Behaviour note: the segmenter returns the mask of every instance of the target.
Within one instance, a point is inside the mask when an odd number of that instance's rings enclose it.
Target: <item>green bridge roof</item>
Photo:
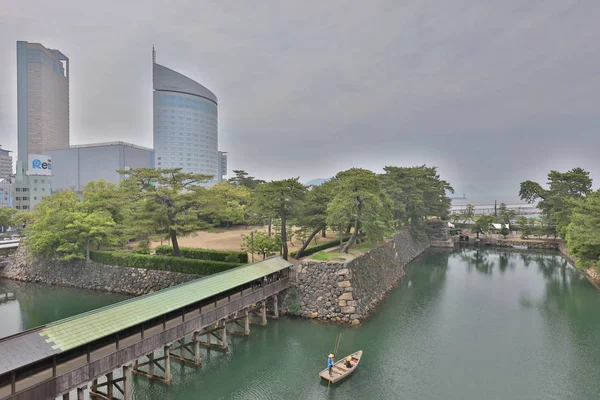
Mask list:
[[[51,346],[54,351],[66,351],[118,332],[125,329],[218,294],[253,281],[270,274],[292,266],[291,263],[277,256],[230,270],[179,285],[142,296],[130,299],[105,307],[65,319],[46,325],[40,333]]]

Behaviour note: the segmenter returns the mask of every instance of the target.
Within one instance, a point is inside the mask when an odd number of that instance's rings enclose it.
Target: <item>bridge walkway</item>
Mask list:
[[[179,344],[179,358],[185,359],[186,349],[190,352],[190,344],[185,344],[186,338],[192,337],[192,347],[196,348],[200,345],[215,346],[211,337],[218,337],[216,345],[226,349],[227,324],[239,324],[239,320],[245,320],[245,334],[249,334],[249,323],[253,313],[260,315],[262,324],[266,324],[266,299],[273,299],[277,315],[277,294],[288,286],[290,263],[278,256],[268,259],[115,304],[0,339],[0,399],[18,400],[36,398],[44,399],[68,395],[74,389],[82,393],[87,386],[97,398],[106,398],[115,388],[124,392],[124,398],[129,398],[130,382],[127,377],[136,372],[170,382],[170,346],[174,343]],[[113,371],[123,367],[124,378],[112,379]],[[161,378],[152,372],[155,365],[166,371]],[[105,395],[101,393],[98,379],[105,377],[108,383],[104,383]],[[199,365],[199,351],[192,350],[195,356],[188,360]],[[165,351],[162,358],[155,358],[154,353],[159,350]],[[149,361],[139,364],[138,360],[145,356]],[[146,372],[139,369],[137,364],[148,368]],[[206,335],[206,341],[200,341],[199,335]],[[157,365],[160,360],[165,366]]]

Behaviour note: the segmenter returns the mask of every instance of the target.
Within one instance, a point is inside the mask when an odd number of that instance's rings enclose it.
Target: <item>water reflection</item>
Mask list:
[[[269,321],[267,327],[252,326],[250,337],[231,337],[229,351],[225,353],[202,350],[202,369],[172,362],[173,384],[168,387],[138,376],[134,379],[134,399],[195,399],[200,398],[249,400],[358,398],[386,399],[503,400],[507,399],[556,400],[596,400],[600,391],[600,295],[580,274],[554,253],[469,248],[458,251],[430,251],[407,268],[407,276],[361,327],[339,326],[286,317]],[[94,297],[106,300],[102,294],[94,293],[86,300],[86,292],[80,291],[67,296],[68,288],[33,287],[14,290],[19,300],[7,303],[22,315],[64,313],[57,309],[62,304],[72,311],[75,303],[84,301],[91,305]],[[346,354],[357,349],[366,351],[358,371],[343,384],[329,388],[321,383],[316,375],[325,365],[326,358],[340,332],[342,336],[339,354]],[[44,315],[33,315],[32,320],[42,323]],[[6,317],[0,305],[1,330]]]
[[[29,283],[0,279],[0,293],[6,292],[14,294],[14,300],[0,305],[0,317],[2,321],[0,325],[0,337],[7,336],[51,322],[123,300],[129,297],[123,295],[89,291],[79,289]]]
[[[482,248],[473,249],[467,248],[461,248],[458,252],[461,261],[465,263],[468,271],[470,273],[474,270],[482,273],[487,275],[491,275],[493,270],[494,265],[493,261],[488,259],[489,256],[488,249]]]

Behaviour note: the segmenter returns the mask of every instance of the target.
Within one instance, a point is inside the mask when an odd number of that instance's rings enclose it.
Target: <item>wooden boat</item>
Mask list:
[[[336,383],[344,379],[354,372],[357,368],[364,351],[360,350],[356,352],[351,354],[352,360],[350,361],[353,366],[350,368],[345,367],[346,357],[344,357],[338,361],[334,363],[332,370],[332,375],[330,376],[327,368],[320,372],[319,375],[322,379],[331,383]]]

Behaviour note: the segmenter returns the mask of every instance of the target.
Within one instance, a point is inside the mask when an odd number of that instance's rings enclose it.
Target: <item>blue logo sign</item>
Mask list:
[[[51,165],[50,161],[46,162],[42,162],[41,160],[37,159],[33,159],[32,162],[32,169],[36,169],[51,170]]]

